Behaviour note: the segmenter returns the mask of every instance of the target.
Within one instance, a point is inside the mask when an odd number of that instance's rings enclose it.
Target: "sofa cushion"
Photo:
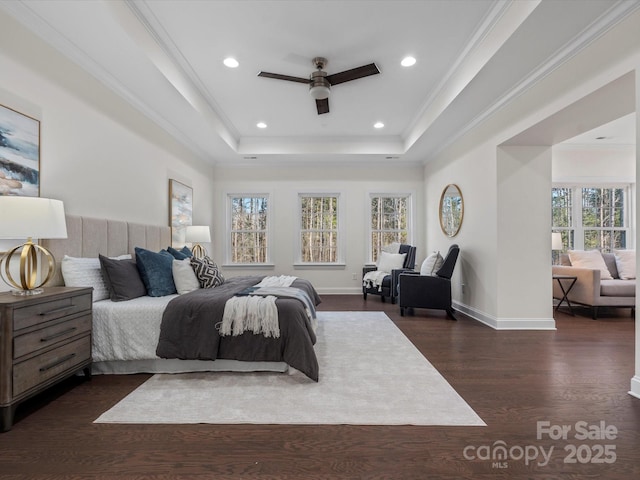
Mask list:
[[[600,292],[601,296],[624,297],[635,297],[636,280],[624,280],[616,279],[614,280],[601,280],[600,284],[601,288]]]
[[[635,250],[632,249],[628,250],[614,250],[614,255],[617,268],[619,276],[619,278],[627,280],[636,278],[636,259]]]
[[[575,267],[597,269],[601,270],[601,280],[612,280],[613,278],[600,251],[596,250],[569,250],[568,252],[571,263],[571,265]]]
[[[620,278],[615,256],[613,253],[602,252],[602,255],[608,270],[613,278],[616,279]]]

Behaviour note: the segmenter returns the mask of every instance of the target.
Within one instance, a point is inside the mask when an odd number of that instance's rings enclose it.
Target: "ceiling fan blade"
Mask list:
[[[316,101],[317,111],[318,115],[329,113],[329,102],[328,98],[324,98],[326,99],[317,99]]]
[[[310,82],[310,80],[305,78],[291,76],[273,73],[265,72],[262,71],[258,73],[258,76],[263,77],[289,81],[307,84],[307,86]]]
[[[374,62],[370,64],[366,65],[345,71],[334,74],[328,75],[327,74],[326,78],[332,86],[338,84],[372,75],[379,74],[380,71]]]

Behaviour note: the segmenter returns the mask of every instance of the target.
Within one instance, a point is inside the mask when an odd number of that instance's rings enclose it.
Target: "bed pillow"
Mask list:
[[[433,276],[442,266],[444,262],[444,260],[439,251],[433,253],[426,258],[421,265],[420,274],[421,275]]]
[[[148,295],[145,287],[135,262],[132,258],[124,259],[113,259],[99,254],[99,259],[103,276],[109,293],[109,297],[113,302],[125,301]]]
[[[635,250],[631,249],[632,250],[614,250],[615,260],[616,265],[618,272],[619,278],[626,280],[632,279],[636,279],[636,254]]]
[[[152,251],[135,246],[136,264],[148,295],[152,297],[159,297],[178,293],[173,279],[172,266],[174,258],[166,249],[156,253]]]
[[[167,250],[175,259],[180,260],[184,260],[184,259],[192,257],[193,254],[189,248],[185,246],[182,249],[178,250],[170,246],[166,248],[168,249]]]
[[[92,298],[94,302],[109,298],[109,292],[105,281],[102,274],[99,257],[72,257],[65,255],[62,260],[60,266],[65,285],[69,287],[93,287],[93,294]],[[115,258],[121,259],[131,258],[131,255],[123,255]]]
[[[186,258],[182,260],[173,259],[172,268],[174,281],[178,294],[183,294],[200,288],[200,283],[191,265],[190,258]]]
[[[568,253],[572,266],[582,268],[599,269],[601,272],[601,280],[609,280],[614,279],[608,269],[600,251],[598,250],[569,250]]]
[[[223,284],[225,280],[222,274],[215,263],[207,256],[201,258],[193,257],[189,260],[198,280],[201,288],[213,288]]]
[[[384,272],[390,272],[395,269],[399,269],[403,268],[406,255],[406,253],[402,254],[393,254],[381,251],[377,269]]]

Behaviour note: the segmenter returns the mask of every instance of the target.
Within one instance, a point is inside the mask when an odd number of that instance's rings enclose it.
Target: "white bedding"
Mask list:
[[[102,300],[93,303],[92,373],[97,374],[171,373],[202,371],[268,371],[293,373],[293,369],[283,362],[243,362],[234,360],[220,359],[213,361],[169,359],[161,359],[155,355],[164,310],[166,306],[177,294],[161,297],[152,297],[146,296],[122,302],[113,302],[109,300]]]
[[[162,316],[167,304],[178,295],[170,295],[161,297],[153,297],[145,296],[122,302],[113,302],[109,300],[102,300],[93,303],[93,346],[92,355],[94,361],[131,360],[138,360],[158,358],[155,353],[160,331]]]

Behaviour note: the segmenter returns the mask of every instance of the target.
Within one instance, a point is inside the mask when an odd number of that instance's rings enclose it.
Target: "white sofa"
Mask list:
[[[577,280],[567,297],[572,304],[578,304],[592,307],[592,318],[597,319],[598,307],[631,307],[631,314],[635,315],[635,295],[636,279],[619,279],[615,255],[611,253],[601,253],[605,263],[613,279],[601,279],[601,271],[596,268],[585,268],[573,266],[567,254],[560,254],[560,265],[554,265],[552,269],[553,275],[565,275],[576,276]],[[555,299],[561,299],[563,295],[558,282],[554,280],[553,285],[553,295]]]

